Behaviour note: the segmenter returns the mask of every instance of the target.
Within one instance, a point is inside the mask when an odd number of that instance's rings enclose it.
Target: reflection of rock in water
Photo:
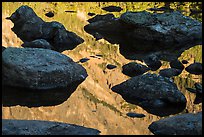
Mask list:
[[[186,99],[184,95],[179,91],[175,83],[174,83],[168,78],[153,74],[148,73],[143,75],[133,77],[126,81],[120,84],[113,87],[112,88],[113,91],[121,95],[127,102],[141,106],[144,109],[148,112],[159,116],[164,116],[181,112],[185,107],[186,105]]]
[[[35,120],[19,120],[3,119],[2,122],[3,126],[2,127],[2,135],[97,135],[101,132],[99,130],[91,128],[89,128],[73,124],[68,124],[59,122]]]
[[[75,85],[72,84],[66,88],[60,88],[45,90],[31,90],[33,89],[15,87],[5,86],[2,87],[2,104],[4,107],[15,106],[19,105],[22,106],[32,107],[49,106],[53,106],[58,105],[62,103],[67,100],[76,89],[78,85],[77,84]]]

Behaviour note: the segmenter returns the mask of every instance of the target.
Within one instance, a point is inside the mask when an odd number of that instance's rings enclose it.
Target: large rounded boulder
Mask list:
[[[85,69],[80,65],[76,63],[69,57],[58,52],[47,49],[35,48],[7,48],[2,54],[2,67],[3,85],[19,87],[33,89],[47,89],[62,88],[66,88],[67,86],[79,84],[85,80],[88,75]]]

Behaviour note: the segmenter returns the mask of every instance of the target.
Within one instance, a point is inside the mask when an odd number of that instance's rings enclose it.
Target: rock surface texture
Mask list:
[[[69,124],[57,122],[44,121],[34,120],[19,120],[3,119],[2,122],[2,135],[99,135],[100,131],[95,129],[85,127],[72,124]]]
[[[85,69],[80,65],[76,63],[69,57],[58,52],[52,50],[35,48],[6,48],[2,54],[2,71],[3,83],[4,85],[20,87],[28,88],[33,89],[48,89],[61,88],[65,88],[69,85],[79,84],[85,80],[88,75]]]
[[[166,54],[165,57],[170,53],[174,53],[174,51],[178,51],[175,53],[180,53],[176,56],[178,57],[185,49],[189,49],[188,48],[202,43],[202,23],[189,17],[183,15],[177,11],[161,13],[151,13],[144,11],[138,12],[125,12],[118,18],[113,17],[99,20],[92,21],[92,22],[84,27],[85,31],[93,35],[93,36],[97,33],[103,36],[103,38],[113,44],[119,44],[120,46],[121,53],[125,52],[132,53],[139,53],[144,52],[142,53],[155,52],[159,52],[162,54]]]
[[[202,135],[202,112],[198,112],[200,113],[192,114],[193,113],[182,114],[174,116],[167,118],[162,119],[158,121],[153,122],[149,127],[148,127],[150,131],[156,135]]]

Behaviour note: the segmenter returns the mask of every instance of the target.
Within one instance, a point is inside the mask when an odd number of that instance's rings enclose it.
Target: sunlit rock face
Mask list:
[[[85,80],[87,76],[86,70],[80,65],[76,63],[70,58],[67,56],[51,50],[46,49],[28,48],[7,48],[2,54],[2,59],[3,83],[4,85],[20,87],[28,88],[33,89],[47,89],[60,88],[64,88],[70,85],[78,83],[78,84]]]
[[[7,119],[3,119],[2,122],[2,135],[97,135],[101,132],[100,131],[96,129],[90,128],[85,127],[72,124],[63,123],[57,122],[46,121],[36,120],[17,120]]]
[[[37,16],[33,9],[27,6],[21,6],[9,17],[6,18],[10,20],[14,23],[14,28],[13,26],[12,31],[24,42],[30,42],[37,39],[44,39],[48,41],[54,48],[54,50],[61,52],[65,50],[69,50],[73,49],[78,45],[84,42],[84,40],[73,32],[66,30],[64,26],[60,23],[55,21],[50,22],[46,22],[41,19],[41,18]]]
[[[168,78],[159,75],[147,73],[148,74],[145,74],[133,77],[122,83],[113,87],[112,88],[113,91],[119,94],[127,101],[131,103],[136,104],[142,107],[148,111],[153,114],[162,116],[169,115],[172,113],[177,113],[183,109],[185,108],[186,100],[185,96],[179,91],[175,83]],[[171,109],[172,112],[167,112],[167,108]],[[174,106],[179,106],[178,109]]]
[[[108,40],[111,43],[115,43],[119,44],[121,49],[121,53],[126,52],[144,53],[153,52],[163,52],[164,55],[171,51],[172,52],[176,50],[180,55],[185,49],[201,43],[202,41],[202,23],[189,17],[183,15],[179,12],[176,11],[172,12],[166,12],[161,14],[157,13],[151,13],[144,11],[139,12],[126,12],[122,14],[118,19],[113,17],[109,19],[108,18],[99,20],[92,22],[84,27],[85,31],[95,36],[96,33],[102,35],[104,39]]]
[[[201,112],[194,114],[195,113],[182,114],[174,116],[167,118],[162,119],[154,122],[149,125],[151,126],[148,127],[150,131],[156,135],[202,135],[202,112]]]

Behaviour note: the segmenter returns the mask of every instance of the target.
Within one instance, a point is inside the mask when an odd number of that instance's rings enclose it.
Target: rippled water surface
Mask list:
[[[90,12],[98,14],[104,14],[109,13],[100,8],[111,5],[123,7],[122,11],[118,13],[114,12],[113,14],[118,17],[123,13],[127,11],[141,11],[149,8],[165,6],[163,2],[63,2],[59,3],[53,2],[8,2],[10,3],[3,2],[2,13],[2,45],[6,47],[21,47],[22,42],[11,30],[13,23],[5,18],[11,15],[16,9],[22,5],[27,5],[33,8],[37,15],[45,21],[57,21],[63,24],[67,30],[74,32],[85,40],[84,42],[71,51],[65,51],[62,53],[69,56],[75,61],[86,57],[90,59],[86,62],[80,64],[87,69],[88,76],[84,82],[80,84],[74,93],[63,103],[55,106],[43,107],[34,107],[30,108],[21,106],[2,107],[2,118],[7,119],[47,120],[75,124],[100,130],[102,135],[105,134],[128,134],[145,135],[152,134],[148,129],[148,127],[152,122],[164,118],[151,114],[150,114],[140,107],[126,102],[120,95],[113,92],[110,88],[130,78],[122,73],[122,66],[127,63],[134,60],[128,60],[119,53],[119,47],[110,43],[103,39],[97,41],[89,34],[84,31],[84,26],[88,24],[87,20],[92,17],[86,15]],[[190,74],[184,70],[179,76],[174,77],[174,81],[187,99],[187,104],[186,108],[182,113],[191,112],[195,113],[202,110],[202,103],[198,104],[193,104],[195,96],[194,94],[187,91],[184,87],[193,87],[195,82],[202,82],[202,75],[196,75]],[[187,66],[195,61],[202,63],[202,45],[197,45],[183,52],[179,59],[180,60],[184,59],[190,62],[184,66]],[[184,2],[182,3],[171,3],[171,7],[183,11],[183,15],[190,16],[198,20],[202,21],[202,14],[191,15],[189,10],[199,8],[196,4]],[[141,118],[131,118],[126,116],[126,112],[133,112],[145,114],[145,117]],[[52,18],[49,18],[44,15],[49,11],[54,11],[56,15]],[[112,64],[117,66],[117,68],[110,70],[106,68],[106,64]],[[162,62],[163,64],[160,69],[169,67],[169,62]],[[96,58],[90,57],[98,54],[103,55]],[[159,70],[155,71],[150,72],[158,74]],[[66,11],[75,11],[73,12],[64,12]]]

